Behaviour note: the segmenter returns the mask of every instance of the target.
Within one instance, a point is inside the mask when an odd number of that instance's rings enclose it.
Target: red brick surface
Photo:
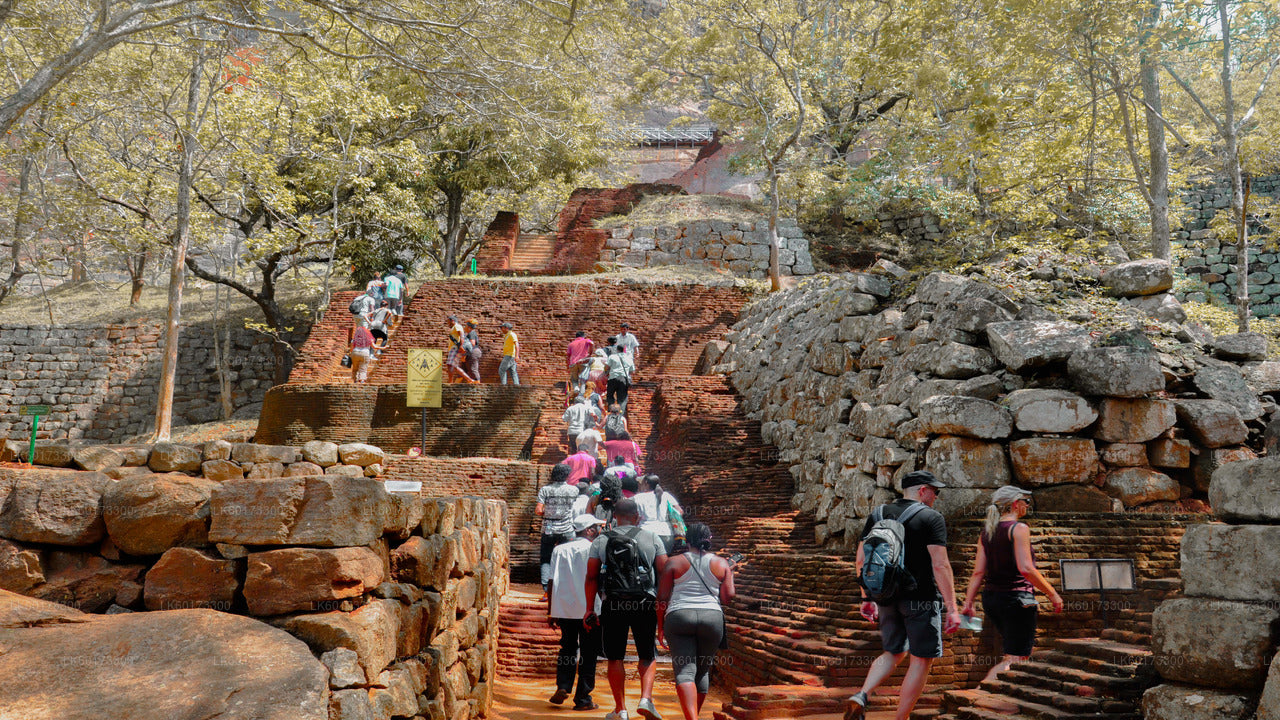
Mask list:
[[[486,274],[495,274],[509,269],[511,260],[520,232],[519,216],[515,212],[500,211],[485,231],[483,243],[476,256],[479,271]]]

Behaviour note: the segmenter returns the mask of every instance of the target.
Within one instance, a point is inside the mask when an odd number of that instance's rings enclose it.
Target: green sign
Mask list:
[[[51,411],[51,407],[47,405],[28,405],[19,407],[19,416],[45,416],[49,415]]]

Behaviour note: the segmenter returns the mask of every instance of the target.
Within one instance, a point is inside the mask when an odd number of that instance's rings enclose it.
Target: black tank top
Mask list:
[[[1004,521],[999,523],[994,538],[988,538],[984,532],[981,539],[985,551],[986,567],[985,589],[989,591],[1005,592],[1022,591],[1034,591],[1034,587],[1021,573],[1018,569],[1012,536],[1012,530],[1017,521]],[[1034,550],[1032,550],[1032,559],[1034,562]]]

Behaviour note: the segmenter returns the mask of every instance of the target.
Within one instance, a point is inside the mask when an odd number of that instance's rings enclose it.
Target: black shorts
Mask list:
[[[386,341],[389,336],[385,329],[371,329],[370,331],[374,338],[380,340]]]
[[[605,656],[610,661],[621,661],[626,657],[628,630],[632,635],[640,663],[652,662],[655,658],[657,619],[655,598],[649,597],[635,599],[619,598],[606,598],[603,603],[601,613],[602,644]]]
[[[903,600],[894,603],[878,605],[880,630],[884,651],[896,654],[906,651],[916,658],[938,658],[942,656],[942,605],[941,601]]]
[[[985,591],[983,595],[983,604],[985,615],[989,623],[995,627],[1001,636],[1004,654],[1022,657],[1031,656],[1037,628],[1038,605],[1033,592],[1025,591]]]

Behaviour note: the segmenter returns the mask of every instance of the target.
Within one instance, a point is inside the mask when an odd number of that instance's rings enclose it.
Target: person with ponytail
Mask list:
[[[1035,590],[1039,590],[1047,596],[1055,612],[1063,612],[1063,600],[1046,578],[1036,568],[1029,527],[1020,521],[1031,509],[1031,492],[1014,486],[1005,486],[994,490],[976,552],[975,566],[969,582],[961,615],[971,617],[974,613],[974,602],[979,590],[983,588],[983,606],[987,620],[996,627],[1002,638],[1004,657],[988,673],[984,680],[992,680],[1015,662],[1027,659],[1031,654],[1036,632],[1037,610]]]
[[[687,551],[669,559],[659,578],[658,589],[658,639],[660,644],[669,644],[678,698],[685,720],[697,718],[708,691],[710,674],[717,650],[725,637],[723,606],[735,597],[732,562],[711,553],[712,533],[705,523],[691,523],[687,529]]]

